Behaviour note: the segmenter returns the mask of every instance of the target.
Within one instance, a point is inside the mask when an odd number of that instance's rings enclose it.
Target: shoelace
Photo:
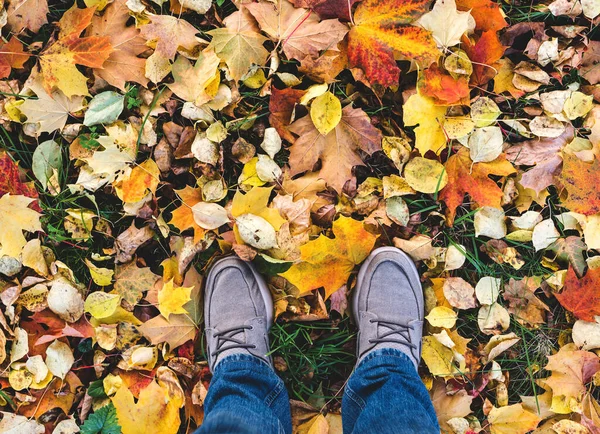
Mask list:
[[[371,319],[370,322],[389,328],[389,330],[383,333],[377,338],[373,339],[369,339],[369,343],[373,344],[380,343],[396,343],[406,345],[413,349],[417,349],[417,346],[411,342],[409,329],[414,329],[415,324],[381,320],[375,319]],[[401,339],[392,337],[393,335],[397,335],[403,339]]]
[[[235,337],[240,333],[244,333],[245,330],[250,330],[254,327],[247,325],[242,325],[219,331],[213,335],[217,339],[216,348],[212,353],[212,357],[216,358],[220,354],[225,351],[232,349],[252,349],[256,348],[256,345],[244,343],[246,342]],[[232,345],[225,346],[228,341]]]

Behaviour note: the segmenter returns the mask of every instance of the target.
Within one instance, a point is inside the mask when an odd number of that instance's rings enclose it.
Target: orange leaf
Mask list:
[[[297,120],[288,129],[299,136],[290,148],[289,166],[293,175],[306,171],[311,171],[316,162],[321,159],[322,167],[319,173],[320,177],[326,180],[330,186],[340,192],[347,180],[352,177],[352,166],[364,164],[358,153],[359,149],[369,154],[381,150],[382,133],[372,125],[367,114],[360,109],[348,105],[342,109],[342,118],[335,128],[326,135],[322,135],[315,127],[309,115]]]
[[[172,217],[169,223],[173,225],[182,232],[188,229],[194,229],[194,241],[197,242],[202,238],[206,231],[197,224],[194,219],[192,209],[193,206],[202,201],[202,195],[200,190],[189,186],[186,186],[183,190],[175,190],[182,202],[182,205],[180,206],[171,213]]]
[[[434,64],[424,71],[419,84],[419,91],[421,95],[432,98],[436,104],[443,105],[468,104],[469,91],[468,78],[465,76],[461,76],[457,79],[448,74],[440,68],[437,64]]]
[[[108,37],[93,36],[80,38],[79,34],[88,26],[92,18],[95,8],[79,9],[74,4],[71,9],[67,10],[59,22],[60,31],[58,40],[47,48],[40,58],[40,65],[45,89],[50,95],[54,87],[58,88],[69,98],[75,95],[88,95],[87,78],[76,68],[77,64],[94,68],[101,68],[104,62],[109,56],[113,50]]]
[[[450,157],[445,165],[448,176],[448,183],[440,193],[440,199],[446,203],[448,216],[448,224],[452,225],[457,207],[462,204],[465,193],[469,194],[472,200],[479,206],[488,206],[500,208],[503,192],[497,185],[495,181],[491,180],[488,175],[497,175],[506,176],[515,172],[511,163],[506,160],[504,155],[489,163],[473,163],[470,157],[468,148],[462,147],[458,152]]]
[[[102,69],[98,69],[95,73],[112,85],[124,91],[126,81],[133,81],[145,86],[148,82],[145,72],[146,59],[137,57],[149,48],[145,44],[145,39],[140,36],[140,30],[133,25],[129,26],[126,25],[130,17],[125,0],[117,0],[109,5],[102,16],[95,15],[92,19],[91,25],[86,32],[86,36],[95,36],[108,37],[115,50],[110,55],[104,64]]]
[[[501,12],[500,7],[497,2],[490,0],[456,0],[457,9],[461,11],[469,11],[475,20],[477,31],[497,31],[508,26]]]
[[[22,68],[30,55],[24,52],[22,43],[14,36],[6,43],[0,45],[0,78],[5,78],[9,76],[12,68]]]
[[[346,283],[353,269],[365,259],[375,244],[376,236],[368,232],[364,228],[363,223],[347,217],[341,216],[338,220],[334,221],[332,230],[335,237],[334,239],[321,235],[315,240],[311,241],[300,247],[301,253],[301,262],[294,264],[287,272],[280,274],[300,290],[300,296],[305,295],[320,287],[325,288],[325,299],[329,298],[333,293]]]
[[[408,2],[404,0],[365,0],[359,4],[354,14],[354,25],[351,29],[348,36],[348,56],[351,65],[363,69],[370,82],[385,86],[398,85],[400,71],[396,64],[393,52],[399,52],[402,56],[416,61],[424,66],[428,66],[438,58],[440,54],[430,32],[424,29],[409,25],[429,9],[430,0],[414,0]]]
[[[159,183],[160,170],[154,160],[149,159],[133,168],[128,178],[123,180],[116,188],[117,194],[125,203],[133,203],[138,202],[144,198],[149,191],[154,194]]]
[[[560,179],[568,193],[568,198],[562,201],[563,205],[572,211],[588,215],[600,213],[600,191],[598,187],[600,184],[600,162],[596,156],[591,164],[581,160],[575,155],[563,153],[563,167]]]
[[[574,314],[577,318],[591,322],[595,321],[595,316],[600,314],[600,269],[589,269],[585,275],[579,280],[574,269],[570,266],[567,273],[563,291],[555,295],[562,306]]]
[[[501,43],[495,31],[485,31],[474,45],[467,38],[463,38],[464,43],[463,47],[473,64],[473,72],[471,76],[471,83],[475,85],[481,85],[485,84],[497,74],[497,69],[495,65],[504,54],[505,48]]]

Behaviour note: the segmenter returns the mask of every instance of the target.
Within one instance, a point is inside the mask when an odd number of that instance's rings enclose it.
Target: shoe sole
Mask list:
[[[205,287],[205,300],[209,298],[207,296],[209,291],[214,289],[214,278],[216,274],[227,266],[227,263],[231,263],[231,266],[239,267],[240,262],[241,263],[248,267],[256,280],[258,286],[266,308],[267,314],[266,313],[267,329],[269,331],[274,321],[273,302],[271,293],[263,277],[257,272],[252,264],[241,260],[236,256],[227,256],[215,262],[207,276]],[[205,305],[204,308],[204,318],[207,318],[207,310]]]
[[[358,303],[357,301],[359,293],[365,278],[365,275],[370,264],[380,252],[392,252],[401,256],[405,260],[406,264],[399,262],[399,264],[407,273],[410,280],[410,273],[412,272],[414,279],[421,291],[417,295],[421,305],[424,309],[424,299],[419,275],[413,260],[403,251],[397,248],[389,246],[384,246],[376,249],[368,256],[361,266],[357,279],[352,298],[352,310],[356,322],[359,318],[357,309]]]

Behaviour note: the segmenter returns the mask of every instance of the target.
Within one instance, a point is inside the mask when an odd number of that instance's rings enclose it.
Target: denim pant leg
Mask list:
[[[385,348],[371,352],[360,363],[348,381],[342,403],[343,434],[361,434],[366,433],[389,434],[439,434],[440,430],[435,412],[429,395],[410,359],[398,350]]]
[[[277,375],[272,368],[256,357],[246,354],[236,354],[224,358],[216,367],[213,376],[204,404],[205,417],[202,424],[195,434],[223,434],[227,433],[254,434],[291,434],[291,417],[288,394],[283,382]]]

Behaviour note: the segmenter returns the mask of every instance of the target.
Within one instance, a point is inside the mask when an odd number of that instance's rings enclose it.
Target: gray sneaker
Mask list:
[[[263,278],[253,269],[252,265],[234,256],[230,256],[219,260],[214,264],[207,275],[204,302],[204,313],[207,356],[209,368],[213,371],[218,362],[228,355],[237,354],[248,354],[256,356],[272,366],[271,357],[267,355],[269,351],[268,333],[273,321],[273,304],[270,292]]]
[[[353,311],[359,330],[357,347],[358,363],[371,351],[383,348],[394,348],[407,354],[417,368],[420,361],[422,332],[424,317],[424,297],[417,270],[412,260],[405,253],[394,247],[382,247],[373,251],[361,266],[353,296]]]

